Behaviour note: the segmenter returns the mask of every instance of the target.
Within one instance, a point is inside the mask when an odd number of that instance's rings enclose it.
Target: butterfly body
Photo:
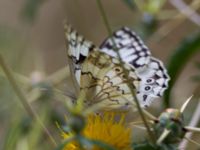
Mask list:
[[[166,88],[168,83],[169,77],[162,63],[157,59],[151,56],[150,52],[139,37],[132,31],[126,27],[119,30],[115,32],[111,38],[106,39],[100,47],[100,48],[95,47],[91,42],[86,40],[74,30],[70,26],[66,26],[66,36],[68,43],[68,55],[71,66],[72,78],[73,76],[77,89],[78,93],[84,92],[86,96],[85,101],[86,105],[89,106],[95,104],[100,104],[109,109],[122,108],[126,108],[134,104],[134,98],[132,95],[127,82],[131,83],[132,87],[135,90],[137,98],[138,98],[141,106],[148,106],[156,98],[161,96]],[[121,57],[122,63],[120,63],[117,53],[115,49],[119,49],[119,56]],[[123,69],[126,69],[128,76],[126,79]]]

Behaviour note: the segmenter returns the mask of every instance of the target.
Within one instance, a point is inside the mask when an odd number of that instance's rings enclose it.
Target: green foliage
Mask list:
[[[123,1],[130,9],[135,10],[136,6],[135,5],[134,0],[123,0]]]
[[[169,77],[170,75],[171,79],[169,83],[169,87],[165,93],[164,100],[165,98],[165,106],[168,107],[170,106],[170,98],[173,86],[175,83],[182,70],[184,69],[184,67],[191,58],[194,55],[198,52],[200,51],[200,32],[196,34],[194,35],[196,36],[189,37],[188,39],[188,37],[184,40],[182,42],[179,47],[175,50],[170,58],[167,69],[168,69]]]
[[[48,150],[50,147],[46,142],[46,138],[44,138],[42,128],[41,130],[41,125],[37,122],[33,121],[28,117],[25,115],[19,114],[21,115],[16,115],[15,117],[10,124],[6,129],[5,136],[3,143],[3,149],[6,150],[13,150],[17,148],[28,148],[28,150],[32,150],[36,149],[41,150],[46,147]],[[41,114],[41,117],[44,117],[45,114]],[[42,146],[39,146],[41,142],[43,143]],[[46,124],[48,123],[46,122],[45,122]],[[45,113],[47,113],[46,111]]]
[[[143,2],[145,1],[139,0],[123,0],[126,5],[127,3],[127,6],[133,10],[135,10],[135,8],[136,6],[140,8],[140,9],[146,13],[148,13],[152,15],[154,15],[158,13],[159,13],[160,9],[161,9],[165,2],[165,0],[156,0],[152,1],[150,0]]]
[[[155,16],[151,14],[145,13],[144,15],[143,13],[143,18],[141,24],[139,25],[141,28],[141,29],[145,35],[147,37],[153,33],[157,29],[158,23],[158,22]]]
[[[192,79],[197,82],[200,82],[200,72],[199,74],[192,76]],[[196,68],[200,71],[200,62],[196,62],[198,63],[195,63]]]
[[[35,20],[37,16],[38,10],[41,5],[45,0],[26,0],[25,4],[22,10],[22,18],[26,21],[30,22],[31,23],[35,21],[33,20]]]
[[[138,7],[145,13],[148,13],[152,15],[155,15],[160,12],[161,9],[165,2],[165,0],[156,0],[150,1],[152,0],[145,1],[139,0],[135,0],[134,2],[137,6]],[[126,3],[131,7],[133,5],[133,1],[129,0],[125,0]]]
[[[4,143],[3,149],[5,150],[9,150],[14,149],[17,143],[18,139],[22,138],[21,137],[22,132],[21,129],[21,124],[19,120],[15,119],[15,121],[13,121],[11,125],[13,126],[11,127],[10,125],[10,129],[7,130],[6,137]]]

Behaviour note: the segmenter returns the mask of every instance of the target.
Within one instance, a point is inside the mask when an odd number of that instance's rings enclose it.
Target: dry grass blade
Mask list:
[[[16,94],[19,98],[24,107],[28,113],[31,117],[31,118],[36,120],[40,124],[43,129],[45,133],[50,139],[50,140],[53,145],[53,146],[57,146],[57,145],[54,139],[51,135],[47,128],[45,126],[42,122],[39,117],[32,108],[23,92],[22,92],[20,88],[17,84],[12,73],[12,72],[6,64],[2,56],[0,54],[0,64],[10,83],[14,90]]]

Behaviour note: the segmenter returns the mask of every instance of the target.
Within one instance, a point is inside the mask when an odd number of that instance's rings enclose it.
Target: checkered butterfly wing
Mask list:
[[[123,61],[128,63],[132,65],[136,68],[139,68],[144,66],[148,64],[150,59],[150,52],[146,45],[145,46],[142,40],[141,40],[139,36],[137,36],[135,32],[131,31],[128,27],[124,27],[120,29],[113,33],[112,37],[108,38],[102,43],[100,47],[101,51],[102,51],[110,55],[110,56],[117,57],[117,52],[116,54],[115,45],[116,47],[116,48],[119,52],[120,56]],[[114,41],[114,45],[113,43]]]
[[[102,52],[97,48],[90,42],[86,40],[84,40],[82,36],[78,35],[78,33],[74,30],[68,26],[66,26],[66,35],[68,43],[68,55],[71,62],[71,71],[74,72],[75,79],[78,84],[81,91],[85,93],[85,103],[89,106],[95,104],[99,104],[104,106],[104,108],[125,108],[133,104],[134,101],[130,91],[127,85],[127,80],[122,70],[123,70],[118,59],[108,55],[106,53]],[[139,84],[140,80],[136,74],[134,68],[130,65],[124,62],[124,67],[127,69],[129,78],[133,85],[133,88],[137,88]]]
[[[67,48],[68,56],[68,61],[70,68],[72,79],[73,79],[77,94],[78,92],[79,94],[80,87],[81,71],[82,65],[84,61],[88,56],[90,51],[92,51],[96,48],[95,47],[92,43],[92,42],[85,40],[83,36],[79,35],[76,30],[73,30],[70,25],[65,24],[64,29],[65,27],[65,35],[68,46]]]
[[[134,67],[136,71],[139,78],[141,78],[141,81],[137,89],[137,96],[142,106],[148,106],[155,98],[160,97],[162,96],[164,91],[166,90],[168,85],[169,77],[165,68],[163,64],[160,60],[153,57],[151,55],[150,51],[140,38],[141,37],[137,36],[135,32],[134,32],[130,29],[126,27],[124,27],[119,30],[113,33],[112,37],[107,38],[102,44],[100,47],[101,51],[102,51],[113,57],[117,58],[117,54],[116,50],[118,50],[121,58],[123,62],[128,63]]]

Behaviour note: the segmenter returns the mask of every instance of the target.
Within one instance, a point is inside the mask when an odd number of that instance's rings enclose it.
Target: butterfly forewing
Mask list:
[[[84,39],[83,36],[79,35],[76,30],[73,29],[70,25],[66,24],[65,25],[65,34],[66,40],[68,44],[68,48],[67,46],[68,52],[68,61],[70,66],[70,70],[72,75],[72,80],[73,78],[76,89],[77,93],[79,93],[80,80],[81,72],[81,66],[84,61],[87,57],[90,51],[94,50],[94,45],[89,41]]]
[[[131,30],[127,27],[124,27],[120,29],[113,33],[113,35],[105,40],[100,47],[100,50],[106,53],[111,56],[116,57],[117,57],[117,52],[116,52],[118,49],[121,59],[125,62],[129,63],[132,65],[136,68],[138,68],[142,67],[147,64],[148,64],[150,58],[148,57],[151,55],[149,50],[147,47],[140,38],[140,37],[136,35],[136,33]]]

